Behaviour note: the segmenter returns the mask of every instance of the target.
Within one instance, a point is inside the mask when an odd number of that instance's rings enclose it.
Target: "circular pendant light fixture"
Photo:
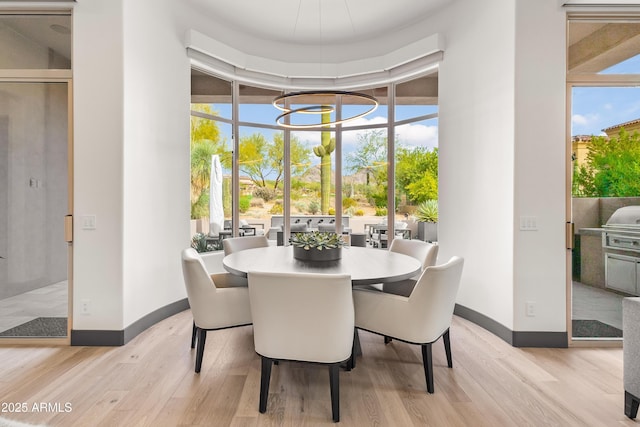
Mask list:
[[[306,91],[292,92],[276,97],[272,102],[273,106],[284,112],[276,118],[276,123],[284,128],[299,129],[332,126],[361,118],[371,113],[376,110],[379,104],[378,100],[374,97],[365,93],[346,91],[318,90],[314,91]],[[334,112],[336,102],[332,105],[326,102],[309,102],[309,98],[314,99],[322,98],[322,101],[325,101],[327,97],[334,97],[334,102],[339,95],[343,104],[349,104],[364,103],[368,105],[368,110],[361,113],[337,120],[326,122],[320,120],[316,123],[295,124],[285,122],[285,118],[298,114],[317,115],[321,115]],[[306,105],[299,108],[290,108],[286,105],[296,104],[296,100],[298,105]]]
[[[274,98],[272,102],[273,106],[283,112],[275,120],[277,125],[292,129],[306,129],[324,127],[330,127],[366,116],[376,110],[379,104],[378,100],[373,96],[359,92],[335,90],[306,90],[308,91],[291,92]],[[364,104],[365,111],[346,117],[342,117],[342,111],[332,120],[328,119],[329,115],[336,111],[336,107],[339,103],[343,105],[347,104],[356,105]],[[322,0],[317,0],[317,27],[319,34],[320,63],[323,63],[323,31],[322,27],[323,17]],[[318,115],[318,120],[311,123],[292,123],[291,119],[300,114],[305,115]],[[300,1],[294,29],[298,27],[298,22],[300,18],[302,0]],[[347,0],[343,0],[345,10],[349,10]],[[325,21],[332,18],[325,16]]]

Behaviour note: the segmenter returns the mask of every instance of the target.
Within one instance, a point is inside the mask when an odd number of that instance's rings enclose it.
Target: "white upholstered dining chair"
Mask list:
[[[424,270],[411,294],[407,297],[361,288],[353,289],[356,328],[404,341],[408,343],[421,345],[427,389],[429,393],[434,393],[432,357],[432,343],[443,337],[448,366],[452,368],[452,361],[449,332],[464,262],[461,257],[452,257],[446,264],[428,267]]]
[[[408,255],[418,260],[422,263],[423,271],[426,267],[435,265],[436,259],[437,259],[438,245],[429,243],[420,240],[400,239],[394,239],[389,247],[389,251]]]
[[[249,271],[248,275],[252,317],[253,321],[255,350],[262,357],[261,379],[259,409],[260,413],[266,412],[272,363],[283,360],[311,362],[329,365],[329,371],[333,421],[339,422],[339,366],[346,361],[351,366],[354,338],[354,312],[351,279],[349,275],[339,274],[283,273],[272,273]]]
[[[263,236],[252,236],[229,238],[223,240],[222,242],[225,256],[238,251],[255,248],[262,247],[266,247],[270,245],[266,236],[262,235]]]
[[[400,239],[394,239],[389,247],[389,251],[404,254],[413,257],[422,263],[422,272],[427,267],[436,265],[438,251],[439,245],[418,240]],[[384,283],[381,288],[385,292],[405,296],[409,296],[413,290],[418,279],[421,273],[416,276],[416,277],[396,282]]]
[[[382,291],[398,295],[408,296],[415,286],[417,279],[426,267],[435,265],[439,248],[437,245],[418,240],[400,239],[393,239],[388,251],[402,254],[413,257],[421,263],[421,272],[414,277],[400,281],[368,285],[362,286],[365,288]]]
[[[194,337],[192,337],[192,349],[195,343],[195,336],[197,332],[198,340],[196,353],[195,372],[200,372],[202,363],[207,331],[247,325],[252,324],[249,300],[249,292],[247,286],[232,286],[228,287],[216,286],[215,280],[216,276],[209,274],[201,257],[192,247],[182,250],[182,269],[189,303],[194,320]]]

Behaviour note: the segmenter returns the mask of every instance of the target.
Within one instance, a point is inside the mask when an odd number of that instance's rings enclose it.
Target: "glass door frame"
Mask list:
[[[65,228],[64,236],[67,241],[67,337],[15,337],[0,337],[0,345],[24,344],[29,345],[70,345],[73,320],[73,211],[74,206],[73,199],[73,172],[74,168],[73,133],[73,93],[72,70],[0,70],[0,83],[64,83],[67,87],[67,215],[60,219],[59,226]]]
[[[566,286],[566,303],[567,322],[566,320],[569,347],[622,347],[624,339],[614,340],[603,340],[596,337],[574,339],[572,326],[573,310],[573,267],[572,252],[574,248],[573,240],[574,236],[572,202],[572,183],[573,177],[571,124],[573,105],[573,89],[579,87],[640,87],[640,74],[619,75],[587,74],[573,75],[568,73],[566,88],[566,130],[565,134],[566,172],[566,205],[567,241],[567,252],[566,263],[567,267]]]
[[[615,11],[610,7],[605,6],[588,11],[579,10],[569,11],[566,15],[566,86],[565,98],[566,102],[565,151],[565,157],[566,173],[565,180],[566,202],[565,207],[566,235],[566,323],[569,347],[621,347],[623,340],[606,340],[583,338],[577,340],[573,338],[572,318],[573,292],[572,286],[573,276],[573,264],[572,255],[574,247],[574,233],[572,203],[572,185],[573,175],[572,152],[572,127],[573,89],[577,87],[629,87],[640,86],[640,74],[608,74],[571,72],[568,68],[570,59],[569,57],[570,27],[571,22],[633,22],[640,23],[640,10],[634,9],[623,12]]]

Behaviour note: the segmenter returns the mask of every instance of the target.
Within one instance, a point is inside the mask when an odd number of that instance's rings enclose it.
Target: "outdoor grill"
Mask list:
[[[603,227],[602,241],[605,260],[605,287],[622,292],[631,295],[640,295],[640,206],[626,206],[616,210]]]

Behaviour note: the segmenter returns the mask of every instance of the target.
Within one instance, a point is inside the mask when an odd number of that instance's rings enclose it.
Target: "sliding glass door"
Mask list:
[[[570,152],[568,175],[570,184],[569,220],[573,225],[571,270],[569,292],[571,304],[569,329],[573,341],[595,340],[619,340],[622,336],[622,301],[624,297],[640,295],[640,207],[640,114],[638,107],[640,76],[640,19],[633,17],[579,16],[569,18],[567,76],[570,125]]]
[[[68,244],[65,239],[64,219],[70,212],[68,178],[69,136],[68,132],[69,112],[69,85],[65,82],[0,82],[0,337],[66,337],[68,329]]]

